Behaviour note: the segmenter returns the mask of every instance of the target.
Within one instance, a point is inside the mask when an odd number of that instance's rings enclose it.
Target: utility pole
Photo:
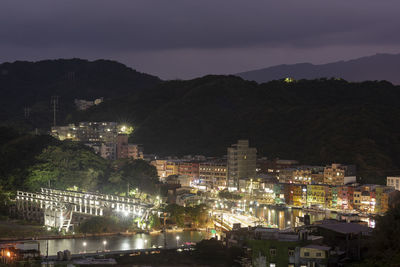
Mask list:
[[[51,99],[51,104],[53,107],[53,126],[56,126],[56,113],[58,106],[58,102],[59,96],[52,96]]]

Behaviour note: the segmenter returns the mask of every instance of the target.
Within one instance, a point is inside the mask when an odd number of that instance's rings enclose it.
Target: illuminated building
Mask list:
[[[116,147],[117,159],[129,158],[132,159],[143,159],[143,151],[140,145],[134,144],[130,144],[128,140],[130,135],[126,134],[118,134]]]
[[[220,189],[225,189],[227,185],[227,165],[226,161],[216,160],[215,161],[201,162],[199,165],[199,178],[200,180],[204,180],[206,184],[210,185],[211,187]]]
[[[349,165],[333,164],[330,166],[328,166],[324,168],[324,184],[335,185],[344,185],[357,182],[356,181],[356,169],[354,165]]]
[[[151,161],[151,164],[156,167],[157,171],[157,173],[161,181],[164,181],[167,176],[167,172],[166,170],[167,164],[167,160],[153,160],[155,161]]]
[[[326,186],[322,185],[307,185],[307,204],[310,205],[314,205],[324,207],[326,202]]]
[[[257,152],[256,148],[249,147],[249,140],[239,140],[237,144],[233,144],[232,146],[227,149],[227,159],[228,181],[228,188],[232,190],[239,190],[239,179],[254,179],[256,175],[256,158]]]
[[[391,186],[395,188],[396,190],[400,190],[400,176],[396,176],[398,177],[387,177],[387,186]]]

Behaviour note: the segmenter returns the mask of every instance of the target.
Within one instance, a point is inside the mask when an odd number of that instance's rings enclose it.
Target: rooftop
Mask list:
[[[366,226],[355,223],[326,223],[324,224],[315,225],[318,227],[330,230],[336,232],[344,234],[357,233],[371,233],[373,229]]]
[[[331,247],[319,245],[315,245],[312,244],[305,246],[302,248],[306,248],[315,249],[328,251],[332,248]]]

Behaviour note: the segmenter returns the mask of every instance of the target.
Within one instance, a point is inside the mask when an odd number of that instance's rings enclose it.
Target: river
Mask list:
[[[60,239],[48,240],[48,245],[49,255],[56,255],[58,251],[70,250],[72,254],[76,254],[84,252],[92,252],[101,251],[105,249],[111,251],[140,249],[163,246],[164,248],[164,234],[138,234],[130,236],[118,236],[96,237],[68,239]],[[307,213],[300,209],[288,208],[283,209],[265,206],[259,206],[250,211],[248,208],[246,210],[256,217],[265,219],[269,224],[278,226],[279,230],[297,226],[296,222],[298,217],[302,217]],[[211,237],[206,232],[196,231],[184,231],[182,232],[174,232],[166,233],[167,248],[173,248],[188,242],[198,242],[205,238]],[[324,213],[313,213],[309,213],[311,222],[329,218],[336,219],[338,215],[332,212]],[[40,240],[40,247],[42,255],[46,255],[47,240]],[[368,218],[366,221],[370,227],[373,227],[374,221]],[[105,245],[102,243],[106,241]]]
[[[48,240],[48,255],[56,255],[58,251],[70,250],[72,254],[77,254],[85,252],[89,253],[90,252],[103,251],[104,249],[112,251],[125,250],[142,249],[161,246],[164,247],[164,234],[138,234],[130,236],[117,236],[95,237],[82,238],[64,239],[52,239]],[[195,231],[185,231],[181,232],[166,233],[167,248],[173,248],[181,245],[187,242],[198,242],[208,237],[205,232]],[[40,249],[42,255],[46,255],[47,240],[40,240]],[[107,243],[104,245],[104,241]]]

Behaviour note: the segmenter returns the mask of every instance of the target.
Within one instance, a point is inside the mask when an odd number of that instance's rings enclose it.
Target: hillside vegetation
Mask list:
[[[372,82],[352,83],[334,79],[302,80],[292,83],[277,81],[261,84],[250,82],[234,76],[205,76],[205,77],[187,81],[173,81],[165,82],[150,90],[143,91],[124,98],[111,100],[82,114],[73,118],[77,120],[116,120],[123,118],[133,123],[136,129],[131,137],[132,142],[143,144],[147,153],[156,153],[160,155],[175,155],[192,154],[221,155],[226,154],[226,148],[240,138],[249,139],[252,146],[257,147],[259,156],[299,159],[302,163],[317,164],[327,164],[332,162],[351,163],[357,164],[360,175],[365,182],[384,182],[385,175],[400,173],[400,89],[387,82]]]
[[[57,111],[57,121],[62,124],[68,115],[75,110],[74,98],[92,100],[102,97],[106,99],[124,96],[153,86],[160,82],[159,78],[146,74],[140,73],[118,62],[107,60],[90,61],[79,59],[60,59],[58,60],[47,60],[35,62],[20,61],[0,64],[0,119],[3,124],[23,126],[30,128],[46,128],[50,126],[53,120],[53,114],[50,102],[52,96],[59,96]],[[29,118],[25,119],[25,107],[30,109]]]

